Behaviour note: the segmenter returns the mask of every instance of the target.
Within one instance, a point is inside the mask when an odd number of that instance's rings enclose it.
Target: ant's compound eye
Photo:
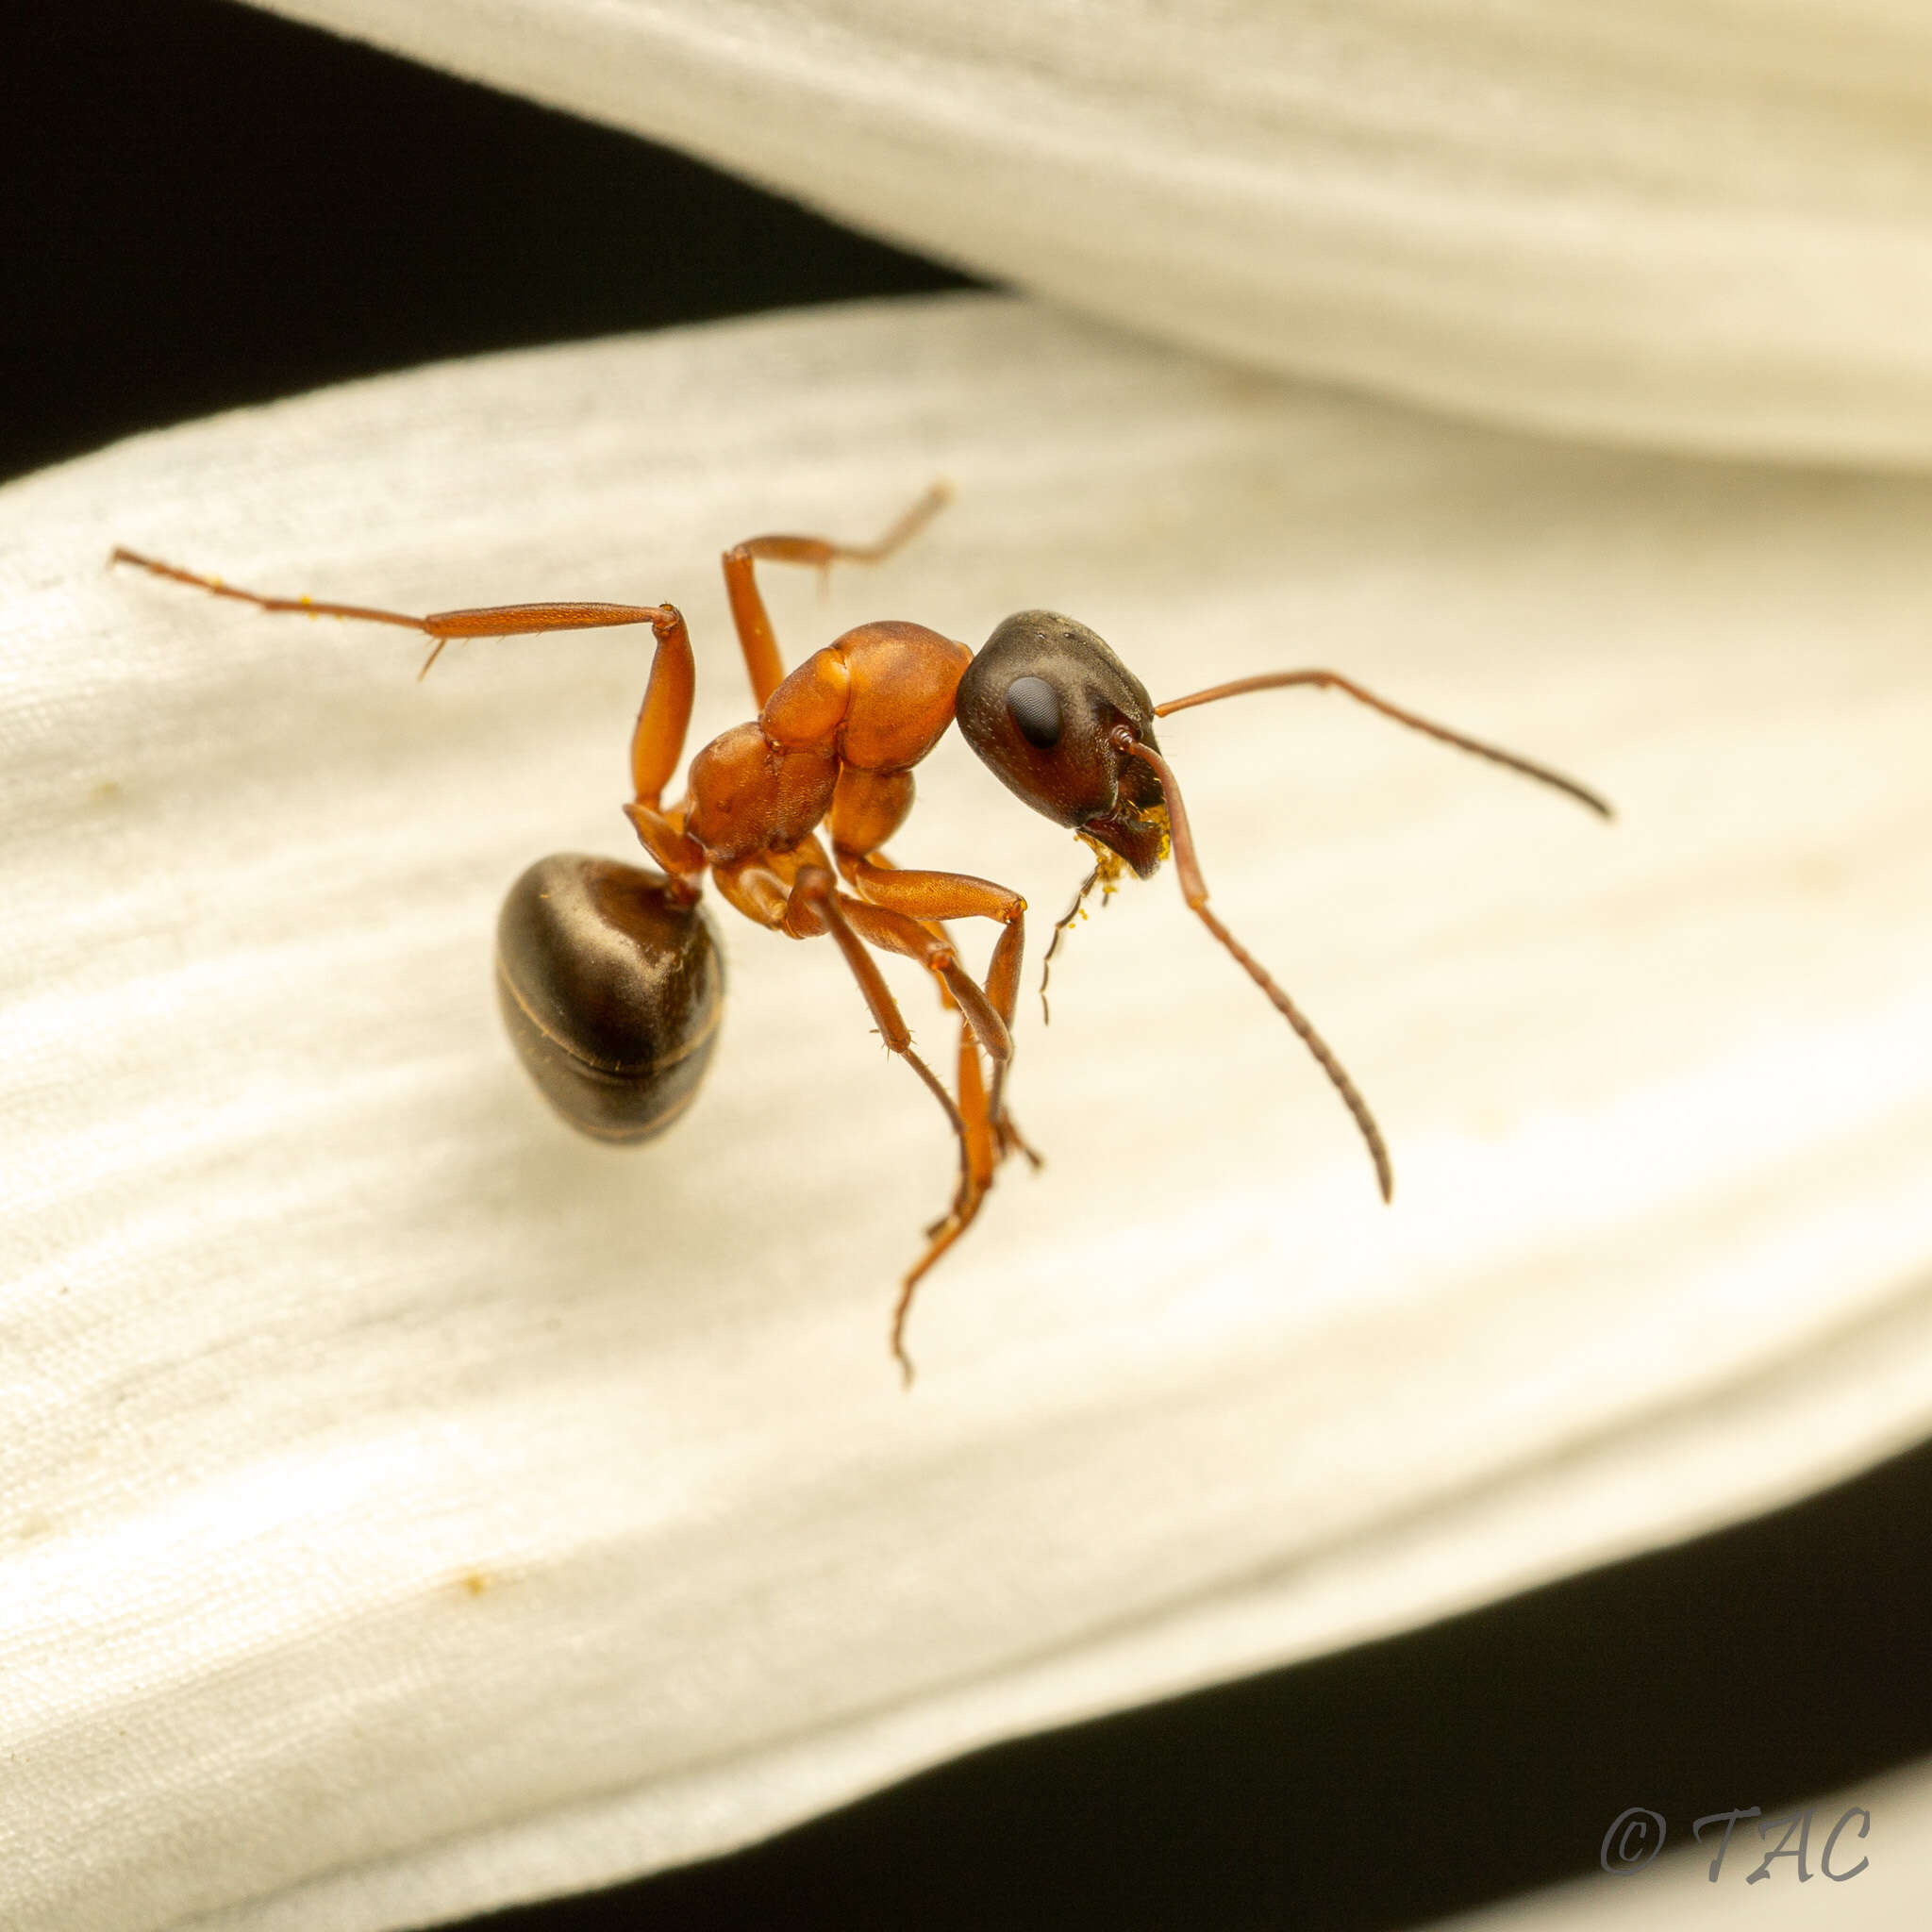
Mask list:
[[[1027,675],[1014,679],[1007,688],[1006,704],[1008,714],[1024,738],[1036,748],[1048,751],[1058,745],[1063,729],[1059,699],[1053,686],[1041,676]]]

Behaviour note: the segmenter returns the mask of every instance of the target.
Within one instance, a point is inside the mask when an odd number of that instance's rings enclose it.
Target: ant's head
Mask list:
[[[1009,789],[1044,816],[1085,833],[1116,853],[1143,879],[1153,873],[1166,851],[1166,817],[1161,785],[1152,767],[1121,747],[1114,735],[1124,724],[1139,742],[1158,749],[1153,729],[1154,708],[1146,690],[1096,634],[1072,619],[1041,609],[1013,614],[999,625],[967,668],[957,691],[957,717],[962,732],[981,758]]]

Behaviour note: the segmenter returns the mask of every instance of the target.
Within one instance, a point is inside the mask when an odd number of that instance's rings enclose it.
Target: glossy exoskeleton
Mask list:
[[[721,957],[704,909],[679,896],[664,874],[593,857],[554,854],[528,868],[509,891],[499,916],[495,965],[499,1003],[512,1044],[539,1089],[565,1121],[594,1137],[623,1143],[648,1140],[670,1126],[693,1101],[713,1052],[724,995]]]
[[[691,721],[695,668],[684,620],[675,607],[548,602],[417,615],[253,592],[120,549],[114,558],[264,609],[345,617],[408,627],[432,639],[425,672],[449,640],[647,623],[658,643],[631,748],[631,798],[623,808],[659,873],[569,855],[540,861],[513,887],[499,924],[498,984],[510,1038],[542,1092],[571,1124],[605,1140],[642,1140],[665,1128],[691,1104],[712,1050],[723,996],[719,956],[698,903],[704,878],[751,921],[793,938],[829,937],[839,948],[888,1047],[911,1066],[942,1108],[957,1141],[960,1168],[952,1199],[902,1283],[891,1327],[891,1347],[909,1380],[904,1328],[917,1281],[972,1223],[1002,1160],[1016,1152],[1038,1164],[1004,1105],[1023,953],[1025,901],[1012,890],[964,873],[902,868],[884,852],[913,806],[913,771],[953,723],[1008,790],[1086,842],[1095,860],[1055,941],[1097,883],[1110,888],[1125,869],[1146,878],[1171,855],[1186,902],[1306,1042],[1356,1118],[1386,1200],[1393,1178],[1380,1130],[1346,1072],[1294,1004],[1212,912],[1178,786],[1156,739],[1155,720],[1220,698],[1295,685],[1335,689],[1401,724],[1560,790],[1607,817],[1604,801],[1562,774],[1398,708],[1329,670],[1295,670],[1242,679],[1157,705],[1105,641],[1074,619],[1038,609],[1005,619],[978,653],[916,623],[885,620],[856,626],[786,674],[754,573],[758,560],[816,565],[883,558],[945,500],[935,488],[876,544],[854,547],[805,536],[757,537],[724,553],[724,582],[758,714],[697,751],[677,804],[663,802]],[[873,954],[904,954],[925,967],[962,1023],[951,1091],[923,1059]],[[987,973],[977,980],[962,966],[945,922],[975,917],[999,927]]]

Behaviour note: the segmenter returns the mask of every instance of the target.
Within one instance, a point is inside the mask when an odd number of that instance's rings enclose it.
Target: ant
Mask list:
[[[914,771],[954,723],[1002,782],[1035,810],[1074,830],[1095,862],[1055,934],[1055,947],[1097,884],[1109,894],[1126,869],[1145,879],[1171,855],[1185,901],[1300,1037],[1348,1108],[1369,1150],[1383,1200],[1392,1197],[1392,1170],[1380,1128],[1340,1060],[1287,994],[1213,912],[1180,791],[1153,730],[1156,719],[1223,698],[1299,685],[1336,690],[1399,724],[1558,790],[1607,819],[1611,808],[1594,792],[1555,771],[1396,708],[1333,671],[1295,670],[1242,678],[1158,704],[1107,643],[1078,621],[1041,609],[1008,616],[977,652],[915,622],[879,620],[850,629],[786,674],[754,570],[758,560],[815,566],[882,560],[917,532],[950,495],[938,484],[869,546],[792,535],[756,536],[723,553],[724,580],[758,715],[713,739],[691,759],[683,799],[667,808],[662,798],[682,753],[692,707],[695,665],[684,618],[674,606],[535,603],[418,615],[256,592],[117,547],[110,559],[269,611],[334,616],[411,628],[433,640],[421,676],[452,640],[649,624],[657,647],[631,743],[632,799],[623,808],[658,873],[574,854],[542,858],[510,889],[498,924],[497,986],[508,1034],[540,1090],[571,1125],[606,1141],[640,1141],[666,1129],[693,1100],[713,1046],[723,1001],[723,966],[699,894],[707,872],[724,901],[756,924],[796,939],[829,936],[842,954],[889,1051],[904,1059],[935,1097],[958,1142],[959,1170],[952,1199],[901,1285],[890,1329],[891,1350],[910,1385],[905,1329],[918,1282],[972,1224],[1003,1159],[1015,1153],[1040,1165],[1005,1106],[1027,904],[1016,891],[964,873],[903,869],[885,855],[914,803]],[[872,951],[901,954],[924,966],[961,1022],[954,1092],[921,1058]],[[983,981],[962,967],[944,921],[986,918],[1000,928]]]

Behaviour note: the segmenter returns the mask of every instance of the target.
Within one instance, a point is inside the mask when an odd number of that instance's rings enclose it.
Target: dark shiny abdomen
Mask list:
[[[496,969],[499,1002],[515,1050],[546,1099],[570,1124],[602,1141],[641,1141],[667,1128],[694,1098],[715,1042],[724,994],[722,959],[703,909],[672,898],[664,875],[603,858],[565,853],[537,861],[509,890],[499,919]]]

